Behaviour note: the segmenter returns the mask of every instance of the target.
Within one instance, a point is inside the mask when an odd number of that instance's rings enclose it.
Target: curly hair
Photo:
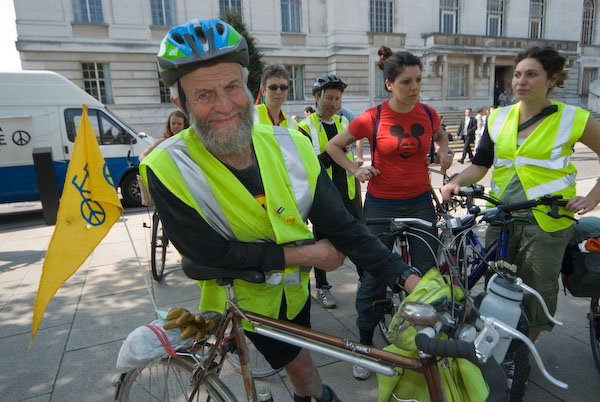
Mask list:
[[[516,67],[518,63],[527,58],[534,58],[540,63],[546,72],[548,78],[552,78],[555,74],[557,77],[556,86],[563,89],[567,78],[568,68],[564,68],[566,60],[565,57],[561,56],[555,49],[549,46],[541,47],[537,46],[533,46],[522,51],[517,55],[514,61],[514,67]]]

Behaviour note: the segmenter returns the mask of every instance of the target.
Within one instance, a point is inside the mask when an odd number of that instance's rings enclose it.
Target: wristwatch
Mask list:
[[[409,267],[400,273],[400,285],[403,286],[408,277],[412,275],[418,275],[416,276],[422,277],[421,272],[417,269],[413,267]]]

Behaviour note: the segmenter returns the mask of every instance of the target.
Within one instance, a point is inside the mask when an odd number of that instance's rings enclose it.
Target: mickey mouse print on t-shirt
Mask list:
[[[401,157],[406,159],[415,154],[416,154],[421,146],[421,141],[419,137],[425,133],[424,127],[421,124],[415,123],[411,125],[411,132],[405,134],[403,126],[397,125],[393,125],[390,129],[390,134],[398,139],[398,149]]]

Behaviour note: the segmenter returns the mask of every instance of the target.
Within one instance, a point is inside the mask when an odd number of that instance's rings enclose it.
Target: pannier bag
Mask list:
[[[479,368],[465,359],[450,358],[452,359],[439,359],[438,366],[447,402],[480,402],[485,400],[489,392]],[[378,374],[379,397],[378,402],[407,401],[430,402],[430,398],[424,374],[407,369],[398,368],[399,376],[389,377]],[[437,269],[431,269],[422,278],[413,292],[404,299],[402,303],[409,301],[427,303],[432,303],[444,297],[449,299],[453,296],[456,301],[464,300],[464,295],[460,288],[454,286],[452,292],[447,275],[443,277]],[[412,325],[406,328],[398,310],[389,326],[388,339],[391,343],[384,350],[415,359],[418,355],[417,348],[414,341],[417,331]],[[446,335],[442,333],[438,337],[447,339]]]
[[[563,277],[566,277],[565,285],[572,295],[578,297],[589,297],[600,296],[600,251],[582,252],[579,246],[584,240],[600,238],[600,218],[594,217],[582,217],[574,227],[574,234],[565,252],[562,269]]]

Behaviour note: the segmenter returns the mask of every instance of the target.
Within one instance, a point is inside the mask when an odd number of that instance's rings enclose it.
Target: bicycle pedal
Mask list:
[[[393,313],[393,304],[392,300],[388,299],[384,299],[382,300],[377,300],[372,303],[372,305],[374,312],[378,315],[390,314]]]

